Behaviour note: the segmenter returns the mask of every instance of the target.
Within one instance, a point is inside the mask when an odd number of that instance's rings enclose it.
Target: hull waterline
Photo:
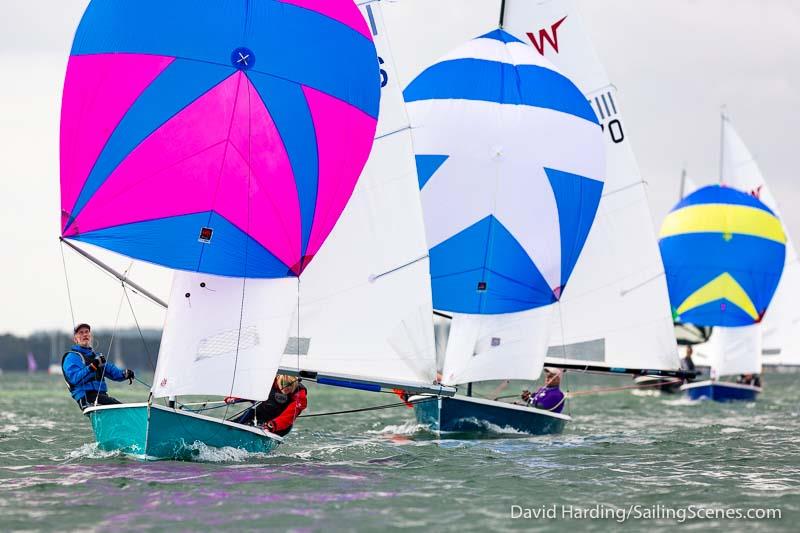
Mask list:
[[[138,403],[91,407],[84,412],[90,419],[99,449],[107,451],[120,451],[128,455],[147,460],[189,460],[199,454],[199,444],[216,448],[229,447],[256,453],[269,453],[283,441],[281,437],[253,427],[236,424],[220,419],[162,406]]]

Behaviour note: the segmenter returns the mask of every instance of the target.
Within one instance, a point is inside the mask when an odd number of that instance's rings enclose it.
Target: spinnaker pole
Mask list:
[[[116,278],[124,284],[130,287],[164,309],[168,307],[167,303],[162,300],[142,287],[100,260],[88,252],[78,247],[62,237],[58,237],[60,241],[82,256],[90,261]]]

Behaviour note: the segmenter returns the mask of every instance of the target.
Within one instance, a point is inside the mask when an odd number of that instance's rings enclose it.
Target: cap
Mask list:
[[[560,369],[553,367],[544,367],[543,369],[545,373],[547,373],[553,375],[557,375],[561,373]]]
[[[91,328],[89,324],[85,323],[79,323],[81,324],[76,325],[74,329],[74,334],[77,334],[78,331],[83,328],[87,328],[87,329],[91,330]]]

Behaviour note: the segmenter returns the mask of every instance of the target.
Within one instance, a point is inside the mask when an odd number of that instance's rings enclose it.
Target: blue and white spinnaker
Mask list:
[[[597,117],[579,88],[530,46],[499,29],[469,41],[423,71],[404,91],[413,129],[415,150],[430,257],[434,307],[454,314],[443,375],[445,383],[538,376],[549,338],[550,312],[547,308],[560,299],[588,236],[602,195],[605,168],[605,141]],[[483,365],[476,354],[488,354]]]

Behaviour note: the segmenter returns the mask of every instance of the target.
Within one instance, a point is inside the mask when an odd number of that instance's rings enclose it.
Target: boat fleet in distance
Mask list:
[[[449,27],[450,51],[400,86],[385,17],[392,3],[343,0],[197,4],[189,0],[91,1],[77,30],[66,75],[61,124],[61,239],[75,249],[86,243],[175,270],[151,397],[142,403],[87,408],[99,446],[149,458],[181,458],[197,443],[268,453],[284,439],[265,429],[182,409],[179,398],[194,395],[267,400],[275,373],[298,375],[318,383],[370,391],[396,390],[413,406],[419,421],[440,432],[509,427],[526,434],[558,434],[572,418],[560,410],[470,394],[474,382],[538,379],[546,365],[562,371],[594,371],[679,382],[697,374],[682,367],[673,324],[714,330],[694,347],[696,363],[710,367],[709,379],[682,386],[691,398],[752,399],[760,387],[726,381],[731,376],[758,375],[768,356],[787,365],[800,357],[796,329],[800,319],[787,294],[798,294],[798,259],[761,173],[724,116],[720,182],[685,195],[655,234],[643,183],[625,129],[618,92],[601,65],[572,0],[507,0],[478,35]]]

